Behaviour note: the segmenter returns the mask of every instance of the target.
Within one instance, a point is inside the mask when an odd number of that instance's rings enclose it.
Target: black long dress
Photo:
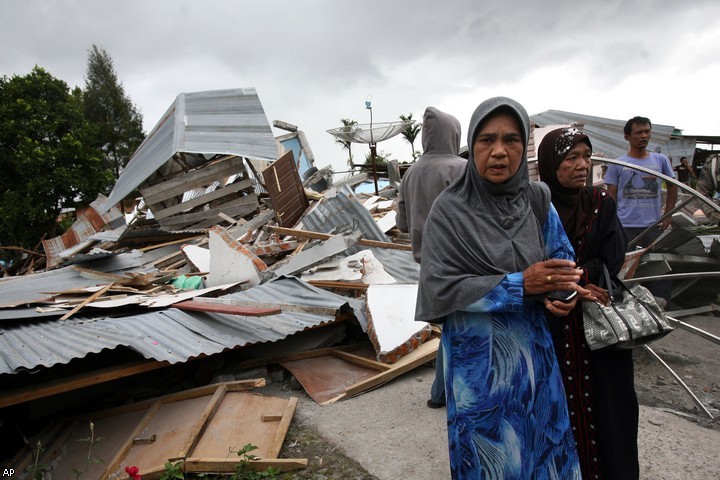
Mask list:
[[[581,464],[583,479],[635,480],[639,478],[637,439],[639,410],[634,385],[632,350],[591,352],[585,343],[582,318],[582,309],[579,303],[568,317],[551,319],[549,323],[564,382],[573,431]],[[584,193],[593,199],[593,208],[585,220],[585,230],[575,238],[569,231],[568,236],[576,252],[578,265],[585,271],[580,284],[592,283],[597,284],[602,273],[602,262],[605,262],[612,274],[617,274],[623,262],[626,241],[615,211],[615,202],[602,188],[588,187]]]

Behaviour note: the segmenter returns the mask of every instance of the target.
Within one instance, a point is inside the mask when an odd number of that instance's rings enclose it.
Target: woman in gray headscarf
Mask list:
[[[465,172],[440,195],[434,203],[425,226],[416,319],[443,323],[442,343],[444,351],[450,463],[453,479],[580,479],[580,472],[562,383],[546,318],[546,310],[560,317],[572,310],[578,298],[595,298],[591,292],[578,286],[581,271],[575,268],[574,253],[545,186],[537,182],[529,182],[526,155],[530,128],[525,108],[511,99],[499,97],[482,102],[473,113],[468,131],[469,160]],[[581,294],[565,302],[546,298],[549,293],[558,290],[571,290]]]

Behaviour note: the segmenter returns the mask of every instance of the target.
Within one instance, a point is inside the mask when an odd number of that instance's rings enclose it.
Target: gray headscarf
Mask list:
[[[539,182],[528,182],[527,150],[530,128],[528,115],[520,104],[508,98],[496,97],[481,103],[472,115],[468,131],[469,160],[465,172],[442,193],[434,203],[425,225],[419,288],[416,310],[416,320],[442,322],[445,316],[471,304],[483,297],[503,280],[508,273],[519,272],[545,258],[541,222],[546,217],[550,201],[549,189]],[[482,123],[498,108],[507,111],[518,118],[525,147],[518,170],[511,178],[499,185],[481,177],[477,170],[473,155],[474,140]]]

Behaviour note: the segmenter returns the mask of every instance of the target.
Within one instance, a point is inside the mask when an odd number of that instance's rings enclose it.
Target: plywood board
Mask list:
[[[317,403],[321,405],[331,403],[339,396],[343,395],[347,388],[357,383],[371,378],[378,374],[378,370],[367,366],[357,365],[331,354],[316,357],[300,359],[291,361],[281,362],[282,366],[291,372],[296,379],[300,382],[307,393]]]
[[[306,352],[302,358],[290,361],[278,361],[281,365],[290,371],[303,386],[307,393],[320,405],[325,405],[366,392],[434,359],[439,345],[439,338],[433,337],[391,365],[379,362],[365,355],[372,355],[372,352],[360,355],[339,350],[318,352],[315,357],[309,356],[311,352]]]
[[[262,385],[257,381],[238,381],[187,391],[91,414],[70,421],[43,458],[42,462],[52,466],[52,478],[76,478],[75,470],[83,473],[83,478],[125,478],[124,467],[133,465],[138,467],[144,479],[151,480],[158,477],[167,461],[185,460],[188,471],[213,473],[232,471],[238,460],[236,452],[248,443],[258,447],[254,454],[265,459],[257,468],[263,469],[272,464],[284,470],[307,466],[307,459],[277,459],[297,404],[297,397],[288,399],[265,396],[245,390],[253,385]],[[90,441],[76,441],[92,436],[96,442],[90,452],[91,458],[103,460],[87,462]]]
[[[67,429],[63,436],[50,448],[39,463],[52,465],[52,478],[67,479],[77,478],[74,469],[84,473],[83,478],[101,478],[109,463],[114,457],[116,452],[122,448],[135,426],[144,417],[145,411],[134,411],[107,418],[89,418],[82,421],[77,421]],[[103,463],[87,462],[90,443],[86,439],[91,435],[90,422],[94,425],[93,429],[94,437],[97,441],[92,449],[91,457],[101,459]],[[62,457],[58,458],[55,453],[62,450]]]

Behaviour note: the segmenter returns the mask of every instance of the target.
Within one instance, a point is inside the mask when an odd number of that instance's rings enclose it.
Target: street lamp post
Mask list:
[[[368,109],[370,113],[370,141],[369,145],[371,157],[373,176],[375,191],[375,195],[379,195],[378,182],[377,170],[376,165],[376,142],[374,141],[373,134],[372,123],[373,125],[372,110],[372,103],[369,96],[367,97],[365,103],[366,109]]]

